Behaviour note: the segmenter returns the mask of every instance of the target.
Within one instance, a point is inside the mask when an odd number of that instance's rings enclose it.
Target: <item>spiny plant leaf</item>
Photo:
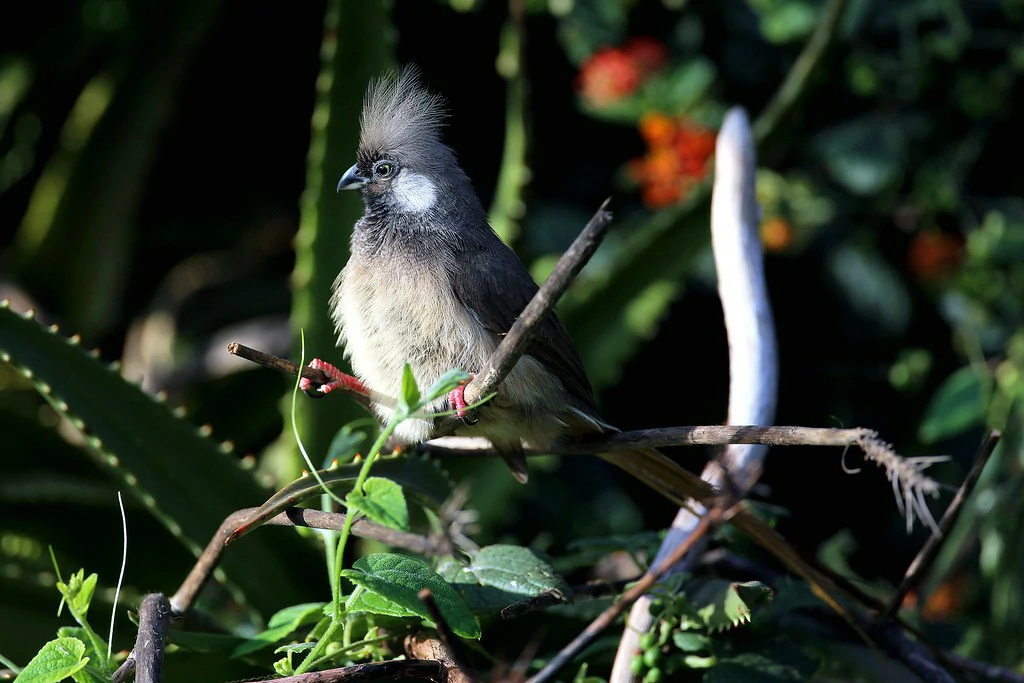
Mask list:
[[[406,492],[430,509],[439,510],[445,500],[451,493],[452,483],[437,463],[424,458],[399,456],[378,458],[373,465],[374,475],[395,481]],[[261,525],[267,520],[302,501],[322,493],[319,482],[312,476],[307,474],[282,488],[264,503],[246,525],[237,529],[228,540],[233,542]],[[328,488],[335,491],[352,489],[363,463],[350,463],[327,470],[317,471],[320,478]]]
[[[196,556],[228,515],[266,498],[266,493],[226,450],[156,400],[84,351],[74,339],[64,339],[26,316],[15,314],[6,303],[0,306],[0,359],[13,365],[32,381],[50,405],[86,435],[87,450],[99,464],[124,481],[128,490]],[[277,534],[272,538],[254,538],[226,553],[217,576],[224,581],[228,576],[236,598],[248,602],[265,614],[285,605],[313,595],[313,585],[294,581],[294,565],[317,562],[311,547],[294,535]]]
[[[513,603],[548,592],[560,600],[568,602],[572,600],[572,592],[567,582],[557,574],[545,558],[529,548],[511,545],[491,545],[483,548],[477,553],[468,567],[454,560],[443,564],[438,573],[450,581],[474,612],[482,615],[493,614]]]
[[[753,610],[766,604],[772,599],[774,592],[769,586],[756,581],[736,583],[723,579],[709,579],[696,582],[696,586],[687,589],[687,598],[711,632],[721,631],[750,622]]]
[[[368,555],[356,561],[351,569],[342,571],[341,575],[372,594],[387,601],[383,602],[364,593],[347,608],[352,611],[364,610],[394,616],[419,616],[429,620],[431,615],[417,595],[421,589],[429,588],[448,626],[459,636],[475,639],[481,636],[480,626],[475,617],[455,590],[423,561],[394,553],[379,553]],[[386,603],[397,605],[397,609]]]
[[[88,664],[89,660],[84,654],[86,649],[83,642],[75,638],[68,637],[55,639],[45,644],[15,679],[15,683],[58,683],[72,676]]]
[[[409,526],[409,515],[406,500],[401,486],[391,480],[380,477],[370,477],[364,483],[362,492],[354,490],[349,492],[345,500],[350,512],[359,511],[371,520],[388,527],[401,530],[407,530]]]

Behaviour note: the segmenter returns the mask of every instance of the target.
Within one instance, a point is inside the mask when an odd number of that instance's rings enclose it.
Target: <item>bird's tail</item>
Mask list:
[[[683,468],[660,452],[653,449],[639,449],[635,451],[601,453],[600,457],[624,470],[681,507],[692,507],[694,499],[709,508],[714,503],[716,491],[697,475]],[[824,601],[846,617],[848,613],[838,601],[838,596],[845,594],[832,579],[808,561],[779,534],[765,522],[751,513],[743,504],[737,506],[730,522],[752,540],[775,556],[792,571],[806,580]]]

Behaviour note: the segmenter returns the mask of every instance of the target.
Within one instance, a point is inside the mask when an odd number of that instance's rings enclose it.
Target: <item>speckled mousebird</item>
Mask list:
[[[405,362],[409,362],[419,386],[428,386],[451,368],[478,371],[538,289],[523,263],[489,226],[483,206],[452,150],[442,142],[443,100],[420,85],[417,70],[409,66],[397,74],[387,74],[370,85],[363,107],[357,161],[342,176],[337,190],[360,190],[365,209],[353,232],[350,258],[335,282],[330,311],[355,374],[371,391],[390,396],[399,395]],[[528,478],[522,447],[549,448],[565,438],[615,430],[600,419],[589,382],[571,338],[553,313],[545,319],[527,351],[501,385],[496,399],[478,411],[478,422],[465,422],[456,434],[487,437],[521,482]],[[431,438],[434,420],[410,419],[400,424],[395,434],[410,444]],[[626,468],[645,481],[659,480],[661,467],[678,468],[655,450],[643,453],[657,461],[638,471],[634,457]],[[462,387],[436,402],[435,410],[455,409],[465,416]],[[392,408],[377,402],[372,407],[383,422],[389,420]],[[322,369],[334,371],[328,364],[314,361]],[[604,457],[615,462],[624,458],[613,454]]]

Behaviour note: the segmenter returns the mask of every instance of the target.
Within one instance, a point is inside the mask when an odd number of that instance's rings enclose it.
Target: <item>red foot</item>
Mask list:
[[[474,424],[478,421],[469,419],[469,415],[464,395],[466,385],[475,377],[475,373],[470,373],[470,379],[449,392],[448,399],[449,405],[451,409],[455,410],[457,416],[463,420],[467,424]]]
[[[319,385],[305,377],[301,377],[299,385],[300,389],[310,395],[323,396],[339,388],[369,396],[369,391],[361,381],[350,375],[343,373],[330,363],[314,358],[308,365],[312,368],[323,372],[333,380],[325,384]]]

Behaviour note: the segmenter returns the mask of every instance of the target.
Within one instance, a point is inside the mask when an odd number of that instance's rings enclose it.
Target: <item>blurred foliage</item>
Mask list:
[[[231,340],[296,360],[300,327],[308,354],[339,362],[326,302],[360,207],[356,196],[335,197],[333,186],[353,156],[365,83],[389,64],[414,61],[451,104],[445,135],[491,208],[491,219],[540,281],[604,196],[615,195],[613,232],[560,305],[610,421],[625,427],[719,422],[724,415],[728,372],[707,226],[715,131],[726,108],[741,103],[757,121],[762,234],[782,356],[779,423],[874,427],[904,454],[953,455],[934,475],[956,486],[985,430],[1001,429],[1005,437],[923,589],[907,598],[904,613],[938,643],[989,661],[1019,668],[1024,615],[1021,489],[1024,437],[1024,179],[1012,139],[1023,111],[1024,13],[1015,2],[739,0],[394,0],[323,0],[285,9],[273,2],[75,0],[55,6],[27,4],[0,26],[0,296],[12,302],[0,315],[0,427],[0,654],[23,666],[43,647],[76,655],[53,665],[101,681],[110,667],[96,640],[54,613],[60,596],[47,545],[66,573],[88,567],[93,623],[105,623],[121,552],[115,489],[125,489],[129,536],[126,597],[174,589],[221,518],[233,508],[258,505],[302,468],[291,431],[286,379],[230,358],[222,349]],[[646,562],[672,507],[589,460],[540,458],[526,487],[517,485],[499,461],[446,461],[427,481],[466,492],[459,519],[472,550],[414,570],[445,578],[482,620],[483,646],[513,658],[545,626],[538,662],[572,637],[607,599],[560,605],[508,622],[494,618],[494,599],[532,594],[493,569],[506,564],[537,575],[537,591],[600,577],[627,578]],[[798,582],[731,575],[710,600],[699,576],[658,603],[659,619],[635,668],[644,679],[729,680],[869,676],[898,681],[890,663],[836,632],[809,627],[805,612],[817,603]],[[229,551],[223,575],[202,594],[202,606],[232,631],[230,642],[196,638],[167,661],[170,679],[225,680],[265,674],[274,660],[259,648],[325,633],[319,606],[335,583],[321,574],[315,534],[262,529]],[[774,455],[765,476],[784,534],[818,553],[830,566],[887,596],[923,538],[907,536],[887,497],[885,480],[843,476],[831,451]],[[343,399],[300,403],[295,419],[314,464],[367,452],[373,431],[350,423],[363,414]],[[431,530],[450,509],[425,501],[392,461],[382,459],[374,473],[403,485],[410,527]],[[753,624],[721,633],[699,620],[700,607],[735,598],[749,606]],[[346,631],[345,662],[390,656],[363,620]],[[577,680],[604,680],[616,642],[612,636],[592,646]],[[32,307],[38,320],[99,349],[99,361],[19,315]],[[738,591],[756,578],[776,590],[770,605]],[[120,608],[114,649],[130,646],[132,629]],[[381,611],[378,624],[399,631],[416,622]],[[382,562],[402,562],[366,542],[358,553]],[[395,488],[377,482],[362,492],[379,491],[394,513]]]

